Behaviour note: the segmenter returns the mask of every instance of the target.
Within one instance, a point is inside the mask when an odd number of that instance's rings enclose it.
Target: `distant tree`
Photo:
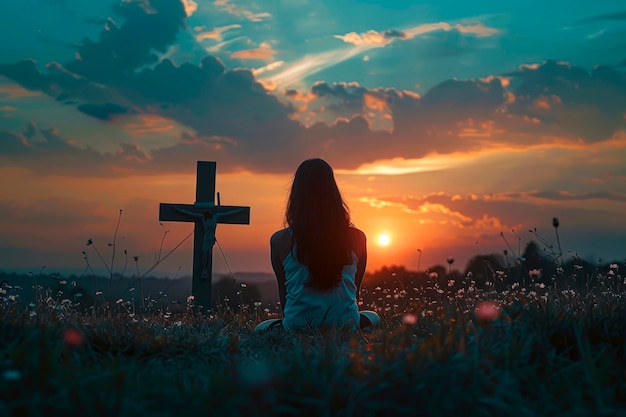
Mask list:
[[[492,254],[487,255],[477,255],[469,260],[464,271],[464,276],[466,277],[470,276],[471,280],[475,281],[477,286],[484,287],[486,282],[493,282],[495,277],[497,276],[497,270],[506,273],[504,266],[504,260],[500,255]]]

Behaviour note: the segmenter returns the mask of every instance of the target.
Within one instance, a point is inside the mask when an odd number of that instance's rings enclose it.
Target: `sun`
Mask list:
[[[391,244],[391,239],[389,235],[385,233],[382,233],[377,236],[377,242],[379,246],[383,246],[384,247],[389,246],[390,242]]]

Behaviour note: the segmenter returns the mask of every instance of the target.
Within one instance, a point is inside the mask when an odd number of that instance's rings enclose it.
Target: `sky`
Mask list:
[[[191,274],[191,224],[158,221],[159,203],[194,203],[196,160],[217,161],[217,187],[223,204],[251,207],[250,225],[219,225],[213,271],[270,272],[269,237],[284,225],[285,202],[296,167],[306,158],[321,157],[331,164],[355,225],[368,235],[368,271],[394,264],[423,269],[452,257],[460,270],[473,255],[508,252],[518,254],[536,233],[556,244],[553,216],[559,218],[559,240],[566,257],[575,254],[590,260],[626,259],[626,9],[622,1],[599,0],[571,5],[570,1],[352,0],[128,0],[88,2],[75,0],[24,0],[2,4],[0,19],[0,271],[81,272],[88,263],[99,272],[111,263],[112,244],[119,219],[114,270],[148,270],[162,256],[177,248],[153,270],[159,276]]]

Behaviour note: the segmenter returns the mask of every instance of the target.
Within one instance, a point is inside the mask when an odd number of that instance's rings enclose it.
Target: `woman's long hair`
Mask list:
[[[351,263],[350,253],[351,249],[350,227],[351,223],[348,209],[343,200],[337,186],[331,166],[322,159],[310,159],[303,162],[296,171],[286,209],[286,221],[292,230],[292,248],[296,244],[296,259],[309,268],[310,280],[305,285],[322,290],[327,290],[339,284],[343,265]]]

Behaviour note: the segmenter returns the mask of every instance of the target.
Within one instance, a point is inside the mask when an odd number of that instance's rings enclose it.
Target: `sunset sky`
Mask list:
[[[356,226],[368,235],[369,271],[395,263],[416,270],[421,249],[421,268],[444,263],[451,255],[460,269],[474,255],[507,250],[501,231],[515,251],[533,238],[529,228],[556,242],[551,218],[559,217],[561,247],[588,259],[626,259],[626,8],[622,0],[571,3],[567,1],[355,0],[122,0],[118,1],[25,0],[2,3],[0,20],[0,271],[82,271],[85,265],[81,251],[85,250],[93,267],[103,270],[93,247],[85,246],[90,237],[108,263],[119,210],[123,210],[118,237],[115,271],[122,271],[126,248],[130,270],[136,268],[130,257],[138,256],[141,271],[153,265],[165,230],[164,254],[191,232],[192,225],[158,221],[159,202],[194,203],[196,160],[217,161],[217,186],[222,204],[251,206],[251,225],[219,225],[216,235],[230,267],[236,272],[270,272],[268,238],[283,225],[285,201],[295,168],[307,157],[324,157],[333,167]],[[191,274],[191,238],[155,270],[156,275]],[[226,272],[226,261],[216,246],[213,271]],[[380,234],[387,234],[388,246],[379,245]]]

